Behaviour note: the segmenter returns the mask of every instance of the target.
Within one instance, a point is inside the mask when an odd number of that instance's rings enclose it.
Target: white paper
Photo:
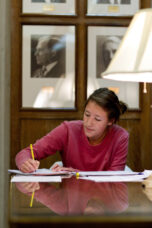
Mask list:
[[[140,175],[133,175],[135,176],[131,175],[133,176],[96,176],[92,177],[94,176],[84,177],[80,177],[80,179],[88,180],[98,182],[139,182],[141,181],[142,183],[143,179]]]
[[[26,175],[28,176],[22,175],[16,175],[11,178],[11,182],[60,182],[62,181],[61,176],[38,176]]]
[[[150,170],[146,170],[143,172],[136,172],[114,171],[114,173],[110,171],[111,175],[107,171],[102,175],[98,176],[100,175],[92,176],[94,175],[79,177],[80,179],[89,180],[97,182],[142,182],[145,178],[149,177],[152,173],[152,171]]]
[[[132,175],[143,174],[143,172],[139,172],[127,171],[87,171],[85,172],[78,172],[79,174],[79,176],[114,176],[119,175],[123,176],[128,175]]]
[[[19,170],[15,170],[9,169],[8,171],[9,173],[13,173],[26,176],[33,175],[38,175],[40,176],[49,175],[53,176],[58,175],[66,175],[70,173],[66,171],[55,172],[50,170],[51,169],[47,169],[43,168],[45,169],[38,169],[34,172],[30,173],[24,173]]]

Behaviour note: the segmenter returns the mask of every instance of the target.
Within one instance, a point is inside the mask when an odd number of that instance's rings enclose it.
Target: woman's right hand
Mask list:
[[[21,171],[25,173],[29,173],[33,172],[38,169],[38,168],[40,164],[41,163],[37,160],[29,159],[23,163],[20,168]]]

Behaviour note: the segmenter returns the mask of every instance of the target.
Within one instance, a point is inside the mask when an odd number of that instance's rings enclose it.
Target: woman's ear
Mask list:
[[[116,119],[111,119],[108,124],[108,126],[110,126],[114,124],[115,120]]]

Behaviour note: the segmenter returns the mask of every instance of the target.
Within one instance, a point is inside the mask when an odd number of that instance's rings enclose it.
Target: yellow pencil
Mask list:
[[[30,207],[32,207],[33,203],[34,196],[34,192],[32,192],[31,200],[30,203]]]
[[[79,172],[76,172],[76,179],[79,179]]]
[[[34,160],[35,160],[34,156],[33,147],[31,143],[30,145],[31,153],[33,161]],[[34,195],[34,192],[33,192],[31,197],[30,206],[31,208],[33,204]]]
[[[31,143],[30,145],[31,153],[33,161],[34,160],[35,160],[34,156],[33,147]]]

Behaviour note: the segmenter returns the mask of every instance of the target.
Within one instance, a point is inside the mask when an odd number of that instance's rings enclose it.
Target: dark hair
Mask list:
[[[100,88],[96,90],[90,95],[85,104],[85,108],[89,101],[93,101],[95,102],[106,111],[108,112],[108,116],[109,120],[113,119],[115,120],[114,122],[118,121],[121,114],[122,114],[127,110],[127,106],[124,102],[120,101],[119,100],[117,96],[113,91],[108,89],[109,88]]]

